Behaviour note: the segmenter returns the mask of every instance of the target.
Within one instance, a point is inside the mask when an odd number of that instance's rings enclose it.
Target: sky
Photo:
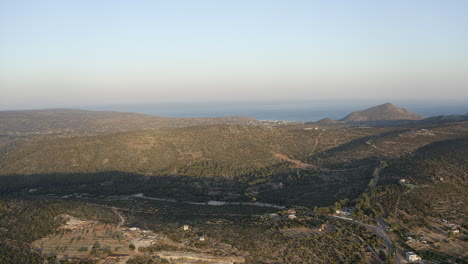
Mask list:
[[[169,0],[165,1],[151,0],[0,0],[0,110],[63,107],[91,105],[185,102],[208,102],[274,100],[381,100],[385,102],[395,100],[439,100],[468,102],[468,0],[390,0],[386,1],[364,0],[287,0]]]

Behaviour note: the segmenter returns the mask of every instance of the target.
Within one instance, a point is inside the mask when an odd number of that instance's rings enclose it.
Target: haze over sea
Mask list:
[[[97,106],[87,106],[81,108],[89,110],[107,110],[127,112],[133,112],[143,114],[172,117],[204,117],[241,116],[246,116],[262,120],[316,121],[328,117],[334,119],[341,119],[351,112],[365,109],[377,105],[387,103],[382,101],[279,101],[245,101],[241,102],[204,102],[176,103],[144,104],[129,104]],[[434,102],[412,101],[392,101],[393,104],[425,117],[450,114],[468,114],[468,104],[462,101],[458,102]]]

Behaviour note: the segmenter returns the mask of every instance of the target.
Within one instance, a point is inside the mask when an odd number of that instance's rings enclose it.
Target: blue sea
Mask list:
[[[97,106],[88,106],[83,108],[89,110],[105,110],[137,113],[151,115],[174,117],[208,117],[239,116],[246,116],[261,120],[315,121],[328,117],[334,119],[341,119],[351,112],[365,109],[374,106],[385,103],[385,101],[278,101],[245,101],[243,102],[237,102],[169,103],[147,104],[129,104]],[[449,114],[468,114],[468,102],[460,102],[402,101],[394,101],[394,105],[405,108],[410,111],[426,117]]]

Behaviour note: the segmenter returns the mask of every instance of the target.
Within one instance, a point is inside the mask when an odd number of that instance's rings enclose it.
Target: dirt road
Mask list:
[[[125,221],[124,217],[121,215],[116,207],[112,207],[112,211],[119,217],[120,221],[116,228],[117,231],[120,231],[120,227],[122,227],[124,225]]]

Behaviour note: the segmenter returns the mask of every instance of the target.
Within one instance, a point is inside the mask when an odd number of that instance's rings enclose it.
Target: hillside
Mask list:
[[[468,121],[468,114],[464,114],[466,115],[447,115],[435,116],[429,117],[419,121],[418,123],[423,124],[440,124],[444,123],[461,122]]]
[[[389,165],[382,172],[380,185],[386,187],[392,187],[398,184],[398,180],[405,179],[406,181],[402,188],[399,188],[397,192],[384,198],[386,204],[385,208],[388,215],[403,214],[408,214],[414,217],[422,216],[443,217],[441,218],[453,219],[459,214],[463,214],[467,208],[465,202],[468,195],[466,189],[468,182],[468,177],[464,167],[468,158],[468,138],[462,138],[435,142],[418,149],[413,154],[389,161]],[[399,196],[398,200],[406,197],[397,204],[392,204],[396,200],[389,197]]]
[[[50,134],[73,133],[92,132],[96,133],[126,131],[149,129],[171,128],[201,125],[226,124],[246,124],[255,119],[237,116],[213,118],[173,118],[132,113],[107,111],[92,111],[69,109],[51,109],[48,110],[0,111],[0,135],[21,135]]]
[[[320,144],[316,144],[316,138],[320,135],[320,131],[306,131],[302,129],[291,130],[272,127],[238,126],[219,125],[217,126],[202,126],[162,130],[135,131],[111,134],[65,138],[53,138],[41,140],[31,140],[11,150],[0,158],[0,174],[68,173],[85,172],[94,172],[112,170],[138,173],[161,174],[178,174],[190,171],[198,166],[206,169],[195,173],[201,176],[211,176],[215,175],[229,177],[242,174],[249,170],[267,167],[282,162],[275,154],[283,155],[297,159],[304,159],[314,151],[318,152],[356,138],[363,136],[358,133],[346,131],[329,131],[320,138]]]
[[[403,108],[398,107],[390,103],[380,105],[376,106],[360,111],[353,112],[348,115],[339,121],[350,122],[360,122],[377,121],[400,120],[419,120],[424,118],[419,115],[412,113],[407,110]]]
[[[324,118],[320,120],[312,123],[315,123],[313,124],[322,125],[331,125],[340,123],[339,121],[331,119],[332,118]]]
[[[394,240],[407,250],[419,252],[424,258],[438,260],[444,263],[453,263],[448,261],[453,255],[466,260],[467,255],[465,250],[468,246],[466,239],[466,233],[455,234],[450,231],[456,228],[466,228],[466,213],[468,209],[466,202],[468,198],[468,177],[465,166],[468,159],[468,141],[466,136],[465,138],[434,142],[417,150],[412,154],[388,161],[388,166],[382,170],[379,186],[371,196],[375,208],[380,208],[387,221],[392,224]],[[407,239],[411,236],[415,239]],[[400,180],[404,180],[403,184]]]
[[[459,123],[453,123],[445,124],[396,127],[393,129],[388,129],[380,128],[382,133],[377,133],[351,141],[341,145],[310,156],[308,160],[312,163],[321,164],[324,166],[346,166],[355,162],[365,162],[370,159],[387,159],[397,157],[403,155],[410,155],[421,147],[439,141],[451,139],[468,138],[468,123],[464,122]],[[375,128],[368,130],[374,130]]]

